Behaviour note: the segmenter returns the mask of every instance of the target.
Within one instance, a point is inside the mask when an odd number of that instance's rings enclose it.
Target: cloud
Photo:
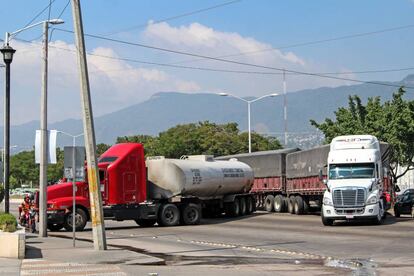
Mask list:
[[[161,45],[166,45],[181,49],[188,49],[197,50],[197,52],[207,53],[211,56],[219,56],[229,54],[249,52],[258,52],[258,54],[245,56],[245,59],[260,62],[272,63],[280,65],[296,64],[304,66],[306,62],[291,52],[284,53],[279,50],[266,51],[259,53],[262,49],[269,49],[273,47],[269,44],[260,42],[250,37],[244,37],[237,33],[232,33],[217,31],[212,28],[197,23],[193,23],[187,26],[174,27],[165,22],[155,24],[149,24],[144,33],[144,37],[151,42],[155,42]]]
[[[127,57],[165,63],[169,62],[195,66],[237,70],[258,71],[270,71],[264,69],[247,67],[208,60],[144,50],[140,48],[113,44],[109,46],[98,45],[88,51],[93,54],[88,56],[88,64],[94,116],[106,114],[145,100],[157,92],[170,91],[196,93],[201,91],[210,92],[225,91],[241,96],[259,96],[267,93],[280,92],[282,88],[282,75],[262,75],[221,73],[151,66],[128,62],[117,57]],[[215,57],[229,55],[226,59],[280,68],[287,68],[300,71],[325,71],[330,69],[290,51],[273,50],[261,51],[271,48],[270,44],[233,32],[223,32],[198,23],[175,27],[164,22],[157,24],[150,24],[141,32],[140,39],[151,45]],[[74,44],[62,41],[54,41],[49,44],[49,123],[69,118],[77,118],[81,116],[79,89],[79,77]],[[18,50],[12,65],[12,123],[16,124],[38,119],[40,114],[41,66],[41,42],[27,43],[13,41],[13,46]],[[287,75],[288,91],[323,86],[332,86],[346,83],[347,82],[321,78]],[[245,52],[252,53],[247,55],[233,55]]]
[[[135,67],[122,60],[116,59],[118,56],[114,49],[106,47],[96,47],[91,51],[92,55],[88,55],[88,65],[94,115],[100,115],[115,111],[132,104],[142,102],[155,93],[162,91],[193,92],[201,91],[201,87],[197,82],[180,78],[161,70],[154,68]],[[77,118],[81,116],[80,110],[79,81],[78,69],[74,45],[61,41],[50,42],[49,55],[49,121],[53,122],[69,118]],[[40,115],[41,67],[41,44],[36,42],[28,44],[16,41],[12,44],[17,50],[12,66],[12,103],[13,109],[12,124],[18,124],[38,119]]]
[[[149,24],[143,33],[141,38],[149,44],[180,51],[213,57],[220,57],[224,59],[276,68],[307,72],[316,72],[333,71],[322,64],[308,60],[291,51],[275,50],[271,44],[259,41],[255,38],[243,36],[237,33],[220,31],[198,23],[175,27],[165,22],[154,24]],[[281,75],[237,75],[226,73],[200,73],[192,72],[192,77],[210,90],[229,90],[242,96],[257,96],[273,90],[281,91],[283,79]],[[168,55],[170,62],[192,66],[200,66],[230,70],[263,71],[281,73],[281,71],[271,70],[255,67],[237,65],[205,59],[181,55]],[[335,86],[349,84],[345,81],[301,75],[287,75],[288,87],[289,91],[326,86]],[[209,79],[204,75],[209,74]]]

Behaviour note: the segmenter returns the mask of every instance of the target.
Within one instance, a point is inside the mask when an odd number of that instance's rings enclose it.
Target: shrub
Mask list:
[[[16,219],[13,215],[2,213],[4,214],[0,214],[0,230],[4,231],[5,232],[15,232],[17,228],[17,223]]]

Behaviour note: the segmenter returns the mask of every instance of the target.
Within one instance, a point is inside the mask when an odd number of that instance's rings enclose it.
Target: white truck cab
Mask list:
[[[327,162],[327,179],[324,181],[327,188],[324,194],[321,213],[322,221],[324,225],[332,225],[335,220],[343,220],[366,219],[375,221],[379,225],[385,217],[386,212],[383,196],[383,172],[380,145],[376,137],[369,135],[350,135],[348,136],[340,136],[333,139],[330,145],[330,150]]]

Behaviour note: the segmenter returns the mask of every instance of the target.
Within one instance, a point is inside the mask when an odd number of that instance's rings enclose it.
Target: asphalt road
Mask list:
[[[157,271],[162,275],[175,275],[178,270],[180,275],[193,275],[196,271],[203,274],[248,275],[298,274],[331,275],[336,274],[373,275],[382,274],[412,275],[414,268],[414,220],[410,217],[395,218],[390,214],[383,225],[372,225],[362,222],[347,223],[341,222],[332,227],[323,226],[318,215],[310,215],[298,216],[286,214],[260,212],[246,217],[203,219],[201,225],[193,226],[161,227],[141,228],[132,221],[124,222],[106,221],[107,244],[165,259],[165,263],[159,266],[148,266],[139,268],[145,272]],[[91,240],[91,229],[88,223],[86,230],[77,234],[78,239]],[[71,237],[71,233],[60,231],[49,234],[57,236]],[[131,267],[131,274],[138,267]]]
[[[290,267],[290,272],[307,271],[311,269],[319,274],[323,272],[329,274],[333,273],[332,268],[345,273],[351,271],[360,275],[381,272],[399,271],[399,275],[406,273],[411,275],[414,270],[414,220],[410,217],[395,218],[390,214],[384,224],[379,226],[361,222],[349,223],[339,223],[332,227],[323,226],[318,215],[295,216],[295,215],[258,212],[256,214],[235,219],[226,218],[204,219],[201,225],[195,226],[162,227],[140,228],[133,222],[106,222],[108,243],[150,254],[165,259],[167,264],[176,266],[185,265],[229,267],[238,267],[253,266],[263,273],[272,268]],[[85,232],[79,233],[78,237],[90,239],[90,227]],[[55,234],[62,235],[63,231]]]

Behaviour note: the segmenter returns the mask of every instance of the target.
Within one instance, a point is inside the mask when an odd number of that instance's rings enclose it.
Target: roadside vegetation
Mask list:
[[[218,124],[207,122],[202,122],[178,125],[160,133],[158,136],[142,135],[138,135],[118,137],[116,143],[135,142],[144,144],[145,152],[146,156],[156,156],[160,155],[172,158],[179,158],[184,155],[205,154],[217,156],[241,153],[248,151],[248,133],[240,131],[236,123]],[[32,183],[34,187],[38,186],[39,170],[39,166],[34,163],[35,157],[34,150],[21,152],[15,155],[11,156],[10,185],[11,189],[21,187],[22,184],[28,184]],[[277,139],[270,137],[266,137],[253,132],[252,135],[252,151],[257,151],[278,149],[283,148]],[[57,164],[52,164],[48,166],[48,181],[54,183],[58,181],[63,176],[63,158],[64,154],[63,150],[57,149]],[[97,144],[97,151],[98,157],[112,145],[102,144]]]
[[[369,98],[365,106],[357,95],[349,96],[348,107],[341,107],[335,113],[335,119],[326,118],[324,122],[318,124],[315,120],[311,120],[311,124],[323,132],[325,136],[325,143],[329,143],[336,136],[340,135],[363,134],[370,134],[375,136],[381,141],[389,143],[393,148],[390,154],[391,172],[394,182],[410,170],[414,170],[414,101],[403,100],[405,92],[402,86],[397,92],[393,93],[392,99],[382,103],[380,97]],[[406,168],[402,173],[397,174],[398,165]]]
[[[12,214],[0,213],[0,230],[4,232],[15,232],[17,228],[17,221],[15,217]]]

